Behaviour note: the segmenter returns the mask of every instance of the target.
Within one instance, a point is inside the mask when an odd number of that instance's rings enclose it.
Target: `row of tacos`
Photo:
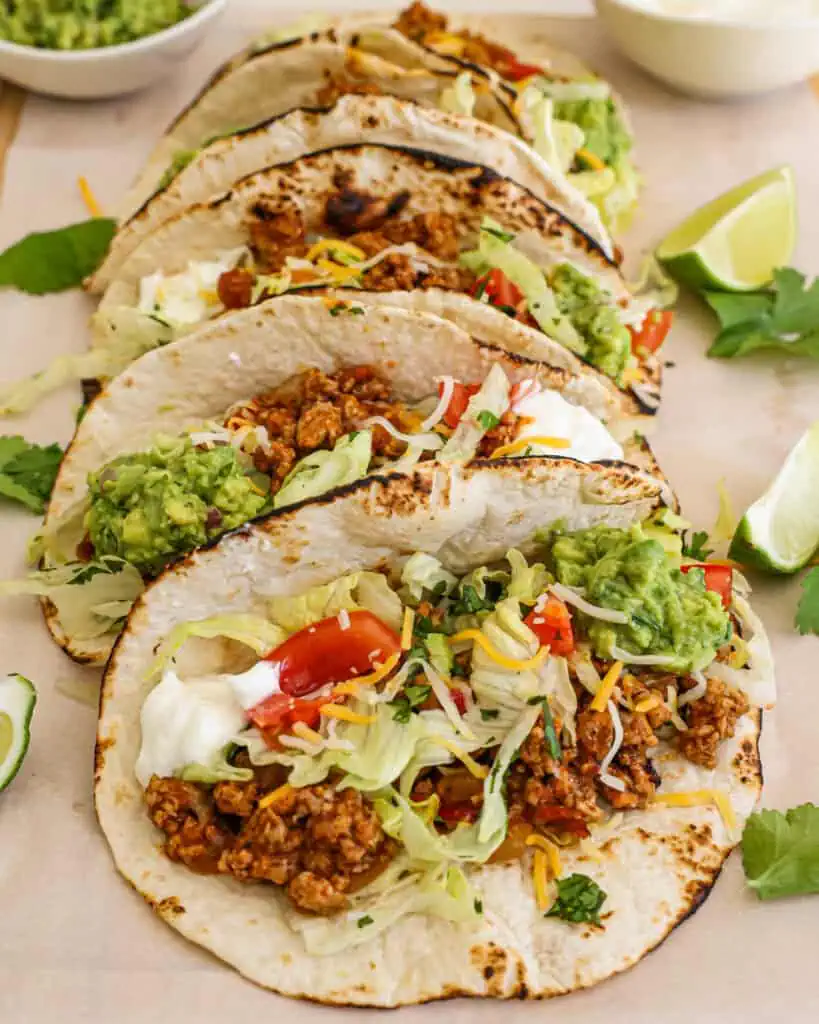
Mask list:
[[[51,634],[75,660],[105,666],[95,770],[96,810],[120,871],[173,927],[267,988],[328,1003],[393,1006],[456,995],[545,996],[588,986],[635,963],[696,907],[714,882],[761,787],[757,742],[762,710],[774,700],[770,650],[741,578],[729,567],[684,556],[686,523],[641,431],[660,404],[659,349],[671,321],[652,296],[625,283],[608,230],[630,174],[630,140],[621,108],[606,83],[584,72],[567,75],[542,54],[524,55],[415,4],[388,24],[362,18],[257,42],[217,72],[164,136],[123,205],[119,232],[87,288],[100,298],[91,333],[107,372],[64,457],[24,590],[41,596]]]

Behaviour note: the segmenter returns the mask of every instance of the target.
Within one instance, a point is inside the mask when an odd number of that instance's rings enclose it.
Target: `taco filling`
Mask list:
[[[750,703],[754,667],[740,583],[725,566],[685,562],[665,512],[652,519],[626,530],[600,525],[569,533],[555,527],[537,536],[532,559],[513,549],[501,560],[456,577],[431,555],[419,551],[380,572],[357,572],[295,596],[268,599],[265,614],[220,616],[176,626],[160,645],[152,673],[155,683],[141,707],[141,746],[135,772],[167,856],[195,871],[268,884],[286,892],[310,951],[327,952],[363,941],[407,913],[427,913],[462,922],[480,918],[483,905],[469,882],[470,866],[524,860],[532,871],[532,895],[542,913],[599,925],[605,914],[605,892],[582,873],[561,877],[561,849],[588,842],[616,816],[662,804],[716,803],[730,828],[732,809],[726,794],[713,790],[680,791],[679,764],[706,778]],[[238,641],[255,652],[235,671],[185,676],[185,648],[205,637]]]
[[[417,0],[400,14],[393,27],[410,39],[444,56],[491,69],[519,93],[518,112],[526,123],[525,108],[543,98],[551,102],[549,134],[556,147],[548,146],[536,128],[531,131],[534,146],[559,169],[568,174],[569,181],[597,205],[607,224],[613,228],[624,227],[637,199],[639,179],[630,159],[632,138],[607,83],[590,73],[581,79],[557,75],[544,63],[533,63],[522,59],[512,50],[477,32],[451,28],[446,15],[436,12]]]
[[[350,189],[341,189],[326,199],[322,233],[308,232],[298,208],[272,199],[257,201],[250,212],[248,248],[223,253],[218,260],[205,263],[191,262],[186,270],[173,275],[153,274],[140,280],[139,310],[173,331],[191,327],[226,310],[246,307],[274,296],[298,290],[337,287],[379,292],[439,289],[466,294],[547,335],[625,388],[650,385],[654,371],[653,357],[671,327],[671,314],[615,298],[602,284],[570,263],[557,259],[552,266],[540,267],[515,244],[517,237],[489,218],[483,221],[475,249],[461,248],[458,218],[447,213],[426,213],[408,217],[401,216],[410,194],[400,192],[382,200]]]

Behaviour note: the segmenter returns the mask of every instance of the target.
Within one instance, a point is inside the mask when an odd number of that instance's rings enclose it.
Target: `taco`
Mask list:
[[[655,352],[666,334],[671,316],[652,310],[653,296],[634,296],[600,247],[552,208],[520,186],[483,166],[397,146],[359,145],[329,149],[247,177],[221,196],[176,214],[141,242],[129,255],[104,294],[94,321],[99,343],[106,344],[124,337],[169,340],[227,308],[246,306],[270,295],[308,288],[340,286],[379,292],[434,290],[468,295],[525,324],[546,350],[560,349],[574,367],[591,366],[627,393],[649,414],[659,403],[660,368]]]
[[[245,130],[216,139],[181,160],[166,174],[156,191],[134,214],[123,220],[104,262],[88,282],[89,291],[102,292],[129,254],[142,239],[184,208],[215,198],[243,178],[267,167],[284,164],[314,151],[362,142],[412,146],[443,155],[485,164],[547,201],[594,237],[605,240],[606,234],[589,205],[529,145],[490,124],[460,114],[385,95],[344,95],[331,107],[318,109],[300,108],[269,119]]]
[[[773,699],[769,646],[736,578],[725,567],[682,564],[676,524],[658,513],[659,492],[627,470],[535,457],[457,467],[419,466],[410,476],[382,476],[263,520],[180,563],[150,585],[131,614],[103,681],[96,764],[96,810],[119,871],[172,927],[264,987],[326,1003],[395,1006],[454,996],[542,997],[590,986],[633,965],[704,900],[760,791],[759,706]]]
[[[452,19],[417,0],[399,15],[393,26],[413,42],[463,68],[480,67],[498,76],[516,99],[512,102],[526,135],[531,138],[553,166],[566,174],[570,183],[596,204],[607,227],[616,234],[627,226],[637,202],[640,180],[631,158],[633,136],[624,106],[607,82],[584,67],[581,62],[541,38],[501,42],[503,27],[501,19]],[[374,53],[379,51],[380,30],[374,32],[371,43]],[[369,33],[362,32],[362,45],[369,45]],[[544,98],[550,103],[545,111],[541,105]]]
[[[88,409],[60,467],[40,542],[44,567],[17,587],[46,598],[46,617],[56,639],[77,660],[102,664],[131,603],[148,580],[174,559],[265,512],[312,498],[385,467],[407,468],[426,458],[456,464],[473,458],[551,452],[586,461],[633,459],[647,475],[660,480],[659,470],[640,439],[619,443],[595,413],[607,412],[606,397],[594,380],[477,343],[453,324],[433,316],[380,306],[366,307],[333,299],[284,297],[262,307],[232,314],[174,345],[150,352],[110,383]],[[623,438],[621,423],[611,427]]]

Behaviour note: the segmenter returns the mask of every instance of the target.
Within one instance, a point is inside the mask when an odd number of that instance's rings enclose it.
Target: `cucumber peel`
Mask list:
[[[0,791],[4,790],[16,776],[27,752],[30,740],[30,725],[37,699],[36,691],[33,684],[26,678],[16,673],[0,679]]]

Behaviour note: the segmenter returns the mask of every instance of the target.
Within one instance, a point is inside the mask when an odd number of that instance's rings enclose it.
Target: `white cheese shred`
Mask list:
[[[618,624],[629,624],[630,616],[623,612],[594,605],[588,602],[573,589],[559,583],[555,583],[550,588],[551,592],[558,598],[568,604],[572,604],[585,614],[589,616],[600,620]],[[616,655],[617,660],[627,660],[617,655]]]

